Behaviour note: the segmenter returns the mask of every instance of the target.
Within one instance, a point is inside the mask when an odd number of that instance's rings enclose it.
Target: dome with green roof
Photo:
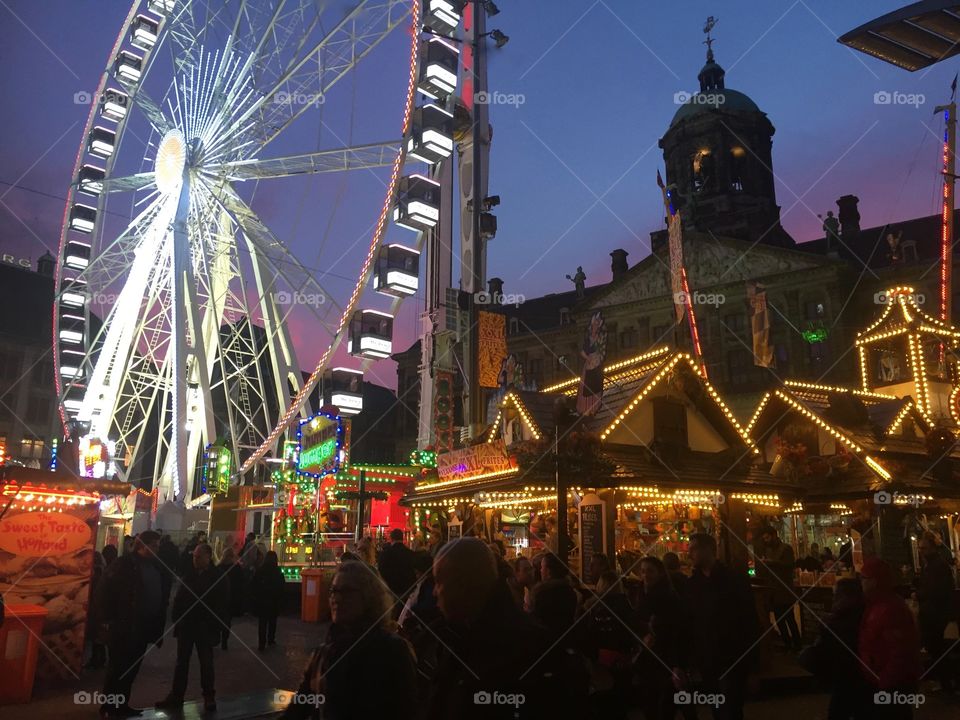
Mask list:
[[[725,72],[721,66],[715,62],[712,49],[709,49],[706,63],[698,75],[700,83],[700,92],[692,95],[686,101],[676,112],[670,126],[703,112],[718,110],[730,112],[761,112],[756,103],[744,93],[731,89],[725,88],[724,81]]]

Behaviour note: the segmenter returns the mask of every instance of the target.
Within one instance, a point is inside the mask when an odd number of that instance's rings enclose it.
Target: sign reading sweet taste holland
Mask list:
[[[0,549],[22,556],[53,556],[66,554],[75,551],[88,543],[91,537],[91,530],[88,524],[73,516],[55,512],[26,512],[0,521]]]

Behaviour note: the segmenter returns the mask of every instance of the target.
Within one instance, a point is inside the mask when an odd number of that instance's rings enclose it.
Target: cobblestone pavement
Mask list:
[[[321,641],[326,625],[307,624],[294,617],[281,617],[278,626],[278,644],[262,653],[257,651],[256,620],[249,617],[234,619],[233,632],[227,651],[217,650],[215,657],[218,699],[222,701],[263,690],[297,687],[311,650]],[[75,704],[74,693],[93,693],[102,690],[103,670],[84,670],[79,680],[53,689],[38,688],[30,705],[0,707],[0,717],[4,720],[92,720],[97,717],[97,707]],[[746,708],[746,720],[818,720],[826,718],[827,696],[818,692],[752,700]],[[172,677],[176,640],[168,635],[162,647],[152,650],[147,656],[135,683],[131,703],[136,707],[149,707],[167,694]],[[955,720],[960,718],[960,697],[930,692],[915,715],[915,720]],[[187,700],[200,699],[199,670],[194,656]],[[702,709],[700,717],[707,718],[710,714]],[[642,716],[637,714],[630,718],[640,720]]]

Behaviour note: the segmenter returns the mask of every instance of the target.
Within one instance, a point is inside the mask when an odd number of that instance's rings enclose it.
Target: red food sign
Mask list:
[[[91,530],[88,524],[79,518],[74,516],[56,512],[28,512],[0,520],[0,549],[21,556],[53,556],[71,553],[88,544],[91,538]]]

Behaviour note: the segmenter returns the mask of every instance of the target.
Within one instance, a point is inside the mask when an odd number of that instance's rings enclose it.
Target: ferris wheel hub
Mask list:
[[[156,184],[161,193],[169,194],[180,187],[187,158],[187,145],[183,133],[178,129],[171,129],[163,136],[158,147],[155,163],[155,172]]]

